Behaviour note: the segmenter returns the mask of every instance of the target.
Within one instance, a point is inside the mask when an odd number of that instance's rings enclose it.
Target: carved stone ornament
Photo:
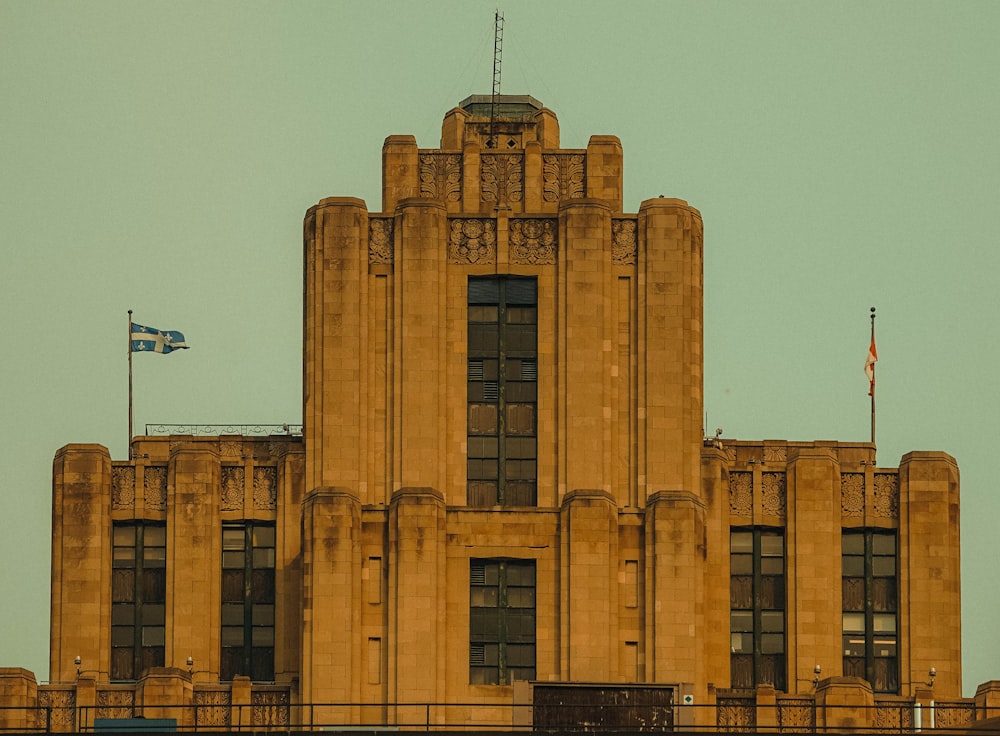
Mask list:
[[[225,457],[241,457],[243,450],[241,441],[229,439],[223,439],[220,443],[220,456]]]
[[[251,721],[253,726],[283,726],[289,723],[289,693],[285,691],[259,691],[255,690],[251,693],[252,707]]]
[[[147,466],[144,470],[144,496],[146,509],[154,510],[166,510],[167,496],[167,466]]]
[[[392,264],[394,255],[393,240],[393,218],[369,218],[369,264]]]
[[[783,446],[764,446],[763,459],[767,462],[778,462],[783,463],[787,461],[787,449]]]
[[[761,477],[762,491],[762,510],[765,515],[785,517],[786,501],[786,474],[782,472],[764,472]]]
[[[876,473],[874,477],[874,516],[885,518],[898,518],[899,510],[898,475],[894,473]]]
[[[730,509],[731,513],[740,516],[752,516],[753,490],[752,472],[742,471],[731,471],[729,475],[729,487]]]
[[[812,699],[796,698],[778,698],[777,703],[777,710],[779,733],[815,733],[815,706]]]
[[[612,263],[616,265],[631,265],[636,263],[637,255],[637,240],[636,236],[637,222],[633,219],[613,219],[612,224]]]
[[[496,225],[492,219],[456,219],[450,220],[449,255],[452,263],[469,264],[488,264],[496,262]]]
[[[131,689],[105,689],[97,691],[97,707],[96,718],[130,718],[134,716],[135,691]]]
[[[754,697],[718,697],[716,711],[717,726],[720,731],[731,732],[751,732],[756,730],[756,707]]]
[[[48,712],[48,726],[51,731],[75,731],[76,709],[75,691],[70,689],[38,689],[38,697],[39,715],[40,725],[44,727],[46,718],[46,709]]]
[[[843,517],[863,517],[865,502],[865,482],[863,473],[841,473],[841,513]]]
[[[253,496],[255,508],[259,510],[275,510],[277,499],[277,468],[273,466],[254,467],[253,482]]]
[[[245,468],[241,466],[229,466],[223,465],[221,469],[221,511],[238,511],[243,509],[245,482]]]
[[[198,726],[217,726],[228,727],[231,722],[231,695],[229,690],[203,690],[199,689],[194,691],[194,700],[196,708],[196,719]]]
[[[512,263],[527,264],[552,264],[556,263],[557,219],[510,219],[509,224],[509,241],[511,246],[510,259]]]
[[[461,192],[462,156],[455,154],[429,153],[419,155],[420,193],[422,197],[428,197],[452,202],[459,201]]]
[[[135,495],[135,466],[112,466],[112,509],[134,509]]]
[[[913,726],[913,703],[899,702],[886,702],[880,703],[876,701],[875,716],[875,730],[880,733],[903,733],[912,732]]]
[[[523,185],[523,157],[520,153],[512,154],[494,154],[482,153],[481,158],[481,198],[483,202],[503,203],[510,202],[518,202],[522,201]]]
[[[556,202],[567,199],[582,198],[585,194],[585,156],[581,154],[544,154],[543,159],[543,198],[549,202]]]

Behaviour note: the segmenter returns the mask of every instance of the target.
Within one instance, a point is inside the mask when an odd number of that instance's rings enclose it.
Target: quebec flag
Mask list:
[[[184,336],[181,332],[175,331],[162,330],[137,324],[131,322],[131,352],[149,352],[166,354],[178,349],[187,349]]]

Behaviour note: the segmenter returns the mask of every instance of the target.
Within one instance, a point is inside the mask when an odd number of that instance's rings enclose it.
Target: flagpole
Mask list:
[[[133,411],[133,392],[132,369],[132,344],[131,340],[132,322],[132,311],[130,308],[128,311],[128,444],[128,459],[132,461]]]
[[[871,369],[872,373],[871,402],[871,442],[874,447],[876,440],[876,418],[875,395],[875,364],[873,361]],[[875,345],[875,327],[876,307],[871,307],[870,313],[871,325],[871,344]]]

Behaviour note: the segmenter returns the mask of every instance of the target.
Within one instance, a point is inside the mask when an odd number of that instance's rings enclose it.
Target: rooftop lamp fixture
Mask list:
[[[936,668],[932,666],[929,671],[928,675],[929,675],[928,687],[933,688],[934,686],[936,675]]]
[[[818,685],[819,680],[822,669],[820,664],[816,664],[813,671],[814,672],[813,685],[814,690]]]

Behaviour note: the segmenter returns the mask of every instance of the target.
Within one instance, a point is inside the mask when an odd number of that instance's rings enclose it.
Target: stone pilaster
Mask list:
[[[561,623],[561,676],[564,680],[582,682],[608,682],[620,679],[619,667],[618,584],[619,537],[617,505],[614,498],[607,492],[598,490],[574,490],[564,497],[561,510],[560,533],[562,609]]]
[[[75,657],[80,656],[85,669],[101,673],[107,680],[110,664],[110,631],[111,517],[111,459],[107,448],[96,444],[66,445],[56,453],[53,466],[52,570],[50,648],[50,678],[54,683],[76,679]]]
[[[401,488],[393,494],[389,517],[389,630],[390,634],[389,681],[389,701],[399,703],[423,703],[444,701],[446,651],[450,640],[446,628],[446,508],[442,495],[433,488]],[[406,713],[399,712],[400,722],[413,722],[412,717],[424,717],[422,712]]]
[[[560,497],[577,488],[595,488],[611,494],[611,397],[612,331],[618,325],[608,326],[614,315],[608,305],[612,297],[609,291],[611,212],[607,204],[596,200],[575,199],[563,206],[560,213],[560,252],[557,277],[558,303],[565,306],[558,314],[556,361],[560,391],[557,396],[559,461],[558,490]],[[627,505],[627,496],[619,504]]]
[[[397,472],[398,486],[443,488],[446,464],[443,421],[445,400],[449,394],[446,378],[446,305],[448,222],[445,206],[437,200],[411,198],[399,202],[396,217],[397,246],[394,277],[395,328],[396,384],[394,392]]]
[[[647,657],[646,680],[652,682],[705,682],[703,644],[707,635],[704,624],[705,506],[695,494],[682,491],[660,491],[650,497],[646,509],[646,583]]]
[[[355,703],[359,701],[360,679],[356,676],[360,661],[360,639],[358,635],[360,620],[361,579],[357,572],[361,567],[360,523],[361,506],[357,496],[345,489],[321,488],[310,491],[303,500],[302,519],[303,597],[302,601],[303,625],[301,693],[303,702],[320,703]],[[334,714],[316,712],[316,718],[333,718]]]
[[[959,518],[959,472],[954,458],[942,452],[911,452],[903,456],[899,466],[899,506],[900,526],[906,531],[899,541],[899,573],[901,590],[906,594],[900,601],[901,643],[909,642],[907,656],[900,656],[900,672],[901,686],[909,682],[917,686],[928,681],[930,667],[936,670],[934,696],[939,699],[961,697],[961,620]],[[877,491],[888,492],[876,485]]]
[[[354,198],[327,198],[308,210],[304,228],[305,269],[304,286],[304,312],[303,415],[306,450],[306,489],[345,485],[357,493],[363,481],[365,444],[368,433],[365,397],[369,378],[367,370],[367,329],[363,328],[370,315],[367,302],[369,221],[364,202]]]
[[[182,667],[189,656],[194,657],[198,670],[217,680],[220,666],[221,596],[221,516],[220,510],[221,466],[217,446],[199,442],[181,445],[172,451],[168,467],[167,540],[167,599],[165,662],[168,666]]]
[[[703,412],[703,346],[702,227],[700,214],[683,200],[659,198],[642,202],[638,217],[639,413],[639,503],[644,503],[646,494],[665,489],[680,489],[699,494]]]

